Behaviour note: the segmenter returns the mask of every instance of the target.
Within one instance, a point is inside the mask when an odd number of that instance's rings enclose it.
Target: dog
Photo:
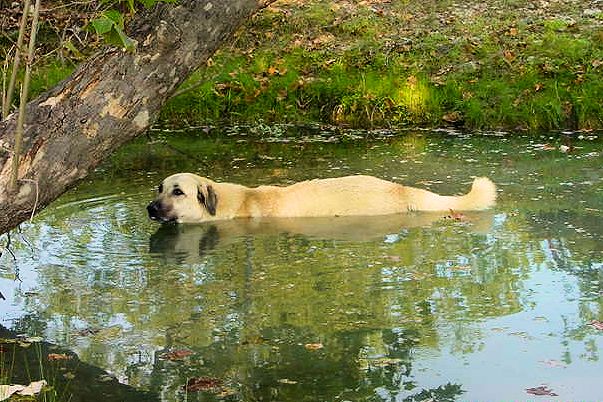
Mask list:
[[[472,211],[488,209],[496,204],[496,187],[490,179],[483,177],[474,179],[470,192],[460,196],[445,196],[421,189],[402,185],[371,176],[359,175],[305,181],[286,186],[261,186],[252,188],[237,184],[217,182],[191,173],[178,173],[165,178],[158,189],[158,196],[147,207],[148,214],[151,219],[163,222],[196,223],[237,218],[254,218],[267,217],[284,218],[307,217],[370,216],[397,214],[412,211]]]

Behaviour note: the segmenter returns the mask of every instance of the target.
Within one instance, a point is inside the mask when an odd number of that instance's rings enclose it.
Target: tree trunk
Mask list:
[[[202,65],[237,27],[256,11],[275,0],[181,0],[175,5],[161,4],[138,15],[131,25],[129,35],[138,42],[137,50],[132,53],[114,49],[103,51],[79,66],[72,76],[28,104],[17,187],[13,189],[9,188],[12,166],[16,112],[0,123],[0,234],[10,230],[55,199],[87,174],[118,147],[145,131],[155,119],[164,103],[189,74]]]

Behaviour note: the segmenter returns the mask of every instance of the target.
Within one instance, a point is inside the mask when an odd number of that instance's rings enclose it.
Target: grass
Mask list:
[[[603,88],[603,13],[589,10],[590,2],[561,0],[540,9],[529,0],[493,0],[485,5],[477,1],[458,2],[430,0],[389,2],[376,0],[362,2],[313,0],[307,1],[281,0],[251,19],[238,33],[233,41],[222,48],[204,67],[193,74],[183,86],[193,88],[170,100],[163,109],[159,122],[168,125],[192,125],[226,123],[322,123],[364,128],[421,126],[434,127],[452,125],[475,129],[518,129],[535,131],[557,129],[603,129],[603,103],[600,99]],[[39,67],[34,80],[34,92],[38,93],[62,80],[72,70],[56,61]]]
[[[603,30],[600,16],[580,17],[580,13],[566,18],[551,10],[553,17],[540,13],[525,17],[524,13],[529,1],[492,1],[493,10],[485,11],[470,3],[461,11],[451,12],[452,3],[431,1],[415,2],[365,3],[313,1],[305,3],[287,2],[256,16],[238,35],[233,45],[217,54],[209,67],[194,74],[186,85],[203,80],[205,85],[168,102],[162,115],[163,121],[170,123],[252,122],[260,118],[269,122],[319,122],[358,127],[438,126],[453,124],[474,128],[515,128],[533,130],[566,129],[597,129],[603,127],[603,108],[600,98],[603,88]]]
[[[3,349],[3,355],[0,361],[0,384],[21,384],[26,386],[33,381],[38,381],[43,379],[47,380],[51,383],[56,383],[56,377],[61,375],[51,368],[44,365],[45,355],[43,348],[39,342],[19,341],[12,339],[0,338],[0,345]],[[59,394],[54,386],[47,384],[40,393],[34,396],[22,396],[15,394],[7,400],[12,401],[31,401],[58,402],[70,399]],[[49,372],[53,373],[49,379]]]

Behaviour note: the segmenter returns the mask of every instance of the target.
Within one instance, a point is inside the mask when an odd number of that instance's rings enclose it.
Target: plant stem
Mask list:
[[[25,0],[23,12],[20,23],[16,49],[8,89],[3,99],[2,108],[2,117],[3,119],[7,117],[9,113],[12,101],[17,74],[20,62],[20,59],[27,19],[29,14],[30,0]]]
[[[33,13],[32,20],[31,31],[26,62],[26,67],[25,74],[21,91],[19,112],[17,120],[17,126],[16,128],[13,161],[13,169],[11,183],[11,188],[15,189],[17,184],[20,156],[23,138],[25,115],[31,75],[31,71],[35,50],[35,45],[38,26],[38,19],[41,0],[36,0]]]

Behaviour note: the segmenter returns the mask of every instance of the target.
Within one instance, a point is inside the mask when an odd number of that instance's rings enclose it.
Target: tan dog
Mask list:
[[[487,209],[495,204],[496,196],[496,187],[487,177],[475,178],[470,192],[462,196],[442,196],[429,191],[405,186],[370,176],[359,175],[306,181],[283,187],[275,186],[261,186],[254,188],[228,183],[220,183],[189,173],[179,173],[166,178],[159,187],[157,198],[147,206],[150,219],[166,222],[190,223],[237,218],[264,217],[312,217],[345,216],[369,216],[393,214],[411,211],[462,211]]]

